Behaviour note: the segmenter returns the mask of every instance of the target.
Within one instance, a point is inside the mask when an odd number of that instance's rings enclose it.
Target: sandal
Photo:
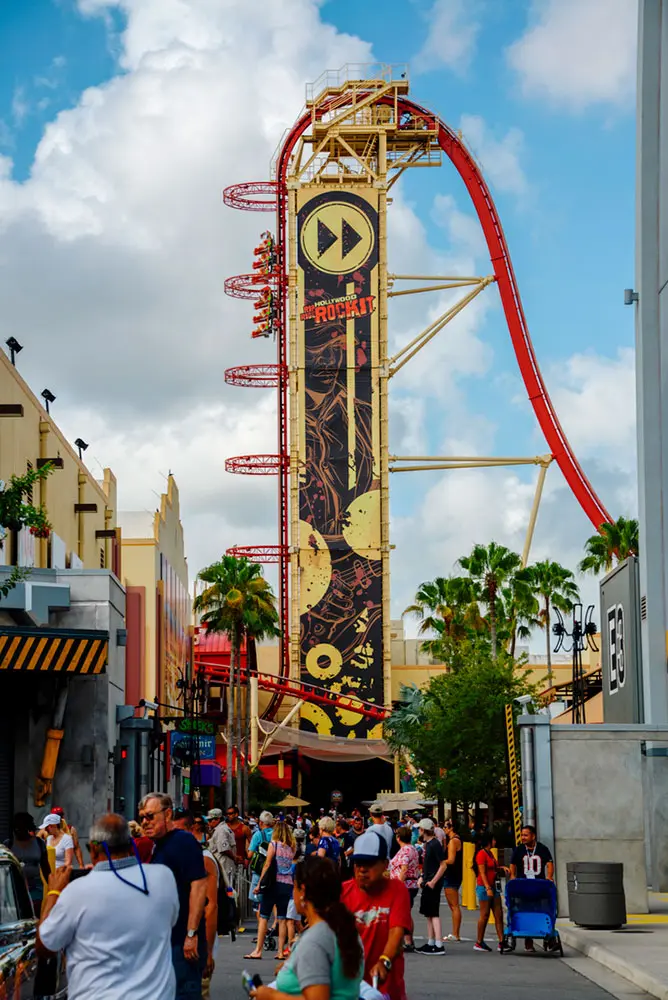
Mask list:
[[[247,960],[261,960],[263,956],[259,955],[256,955],[251,953],[251,954],[244,955],[244,959]]]

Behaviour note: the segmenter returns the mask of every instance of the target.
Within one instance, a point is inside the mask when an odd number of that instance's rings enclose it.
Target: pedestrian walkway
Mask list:
[[[406,955],[406,981],[409,1000],[440,1000],[445,994],[449,997],[474,997],[478,1000],[612,1000],[646,1000],[647,995],[631,987],[612,973],[603,971],[597,964],[566,950],[566,960],[543,952],[540,947],[534,955],[526,955],[519,946],[514,954],[480,954],[473,951],[476,914],[465,912],[462,933],[468,939],[459,943],[446,943],[446,955],[434,957],[412,954]],[[229,996],[241,996],[241,972],[246,966],[252,974],[259,974],[265,984],[272,981],[276,965],[270,952],[260,961],[244,962],[243,955],[254,932],[250,923],[244,940],[237,940],[233,945],[226,937],[221,939],[211,991],[211,1000],[229,1000]],[[425,941],[426,921],[418,916],[416,922],[416,941],[419,945]],[[444,929],[449,930],[449,910],[442,904],[441,911]],[[493,945],[495,936],[491,927],[486,938]]]
[[[564,943],[617,975],[622,977],[635,987],[660,1000],[668,1000],[668,894],[650,893],[650,914],[628,915],[628,924],[623,928],[615,931],[589,930],[575,926],[567,920],[560,920],[557,924]]]

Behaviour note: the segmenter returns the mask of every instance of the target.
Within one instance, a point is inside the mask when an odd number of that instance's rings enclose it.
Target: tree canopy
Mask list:
[[[615,522],[601,524],[598,533],[588,538],[585,544],[585,556],[578,566],[579,572],[597,575],[603,572],[609,572],[617,562],[622,562],[631,555],[637,555],[639,551],[639,524],[637,519],[620,516]]]

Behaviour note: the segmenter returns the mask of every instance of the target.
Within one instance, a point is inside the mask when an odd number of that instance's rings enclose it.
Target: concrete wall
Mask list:
[[[668,810],[665,805],[668,788],[668,758],[649,758],[643,754],[643,744],[658,740],[668,746],[668,731],[646,726],[601,725],[596,727],[578,726],[550,726],[551,760],[554,822],[559,908],[562,915],[568,914],[566,863],[572,861],[608,861],[624,863],[624,881],[628,913],[648,912],[647,889],[652,871],[648,871],[647,851],[659,880],[657,887],[663,887],[663,877],[655,860],[668,856]],[[656,770],[661,774],[660,784],[656,783]],[[661,814],[656,813],[660,802]]]
[[[38,679],[19,674],[12,679],[17,705],[14,809],[30,811],[38,820],[45,816],[52,804],[62,806],[69,822],[74,824],[85,842],[92,818],[112,808],[114,772],[109,756],[117,741],[116,708],[124,703],[125,669],[125,649],[118,641],[124,630],[125,594],[119,582],[109,571],[69,571],[57,575],[57,582],[70,585],[71,609],[51,615],[50,626],[71,629],[101,629],[109,631],[109,661],[105,673],[95,676],[72,676],[68,681],[68,697],[63,726],[64,730],[51,797],[44,806],[34,806],[35,779],[40,768],[45,738],[59,685],[64,681],[59,675],[46,675]]]
[[[116,525],[116,481],[110,470],[104,470],[103,482],[98,483],[59,428],[4,353],[0,350],[0,402],[23,405],[23,416],[0,417],[0,479],[8,479],[12,474],[25,475],[28,461],[35,468],[38,458],[63,458],[63,469],[56,469],[34,491],[33,502],[44,504],[56,535],[64,542],[68,559],[71,552],[81,559],[85,568],[99,568],[103,559],[105,567],[111,567],[111,540],[95,538],[96,530],[113,529]],[[49,566],[49,539],[35,540],[34,566],[44,568]],[[75,513],[74,503],[97,503],[97,512]],[[0,564],[10,562],[6,542],[4,548],[0,547]]]

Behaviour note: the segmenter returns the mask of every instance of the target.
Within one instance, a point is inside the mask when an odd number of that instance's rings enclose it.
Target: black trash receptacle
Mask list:
[[[601,929],[616,929],[626,924],[626,907],[623,880],[623,863],[587,862],[567,862],[567,875],[569,914],[571,921],[580,926]]]

